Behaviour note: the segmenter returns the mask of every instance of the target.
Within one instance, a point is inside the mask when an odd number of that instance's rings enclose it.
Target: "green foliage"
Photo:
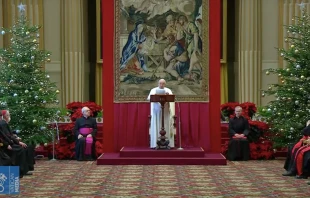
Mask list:
[[[63,108],[59,109],[59,111],[61,113],[57,114],[61,117],[68,116],[68,109],[64,108]]]
[[[103,117],[103,112],[101,110],[99,113],[98,111],[97,117]]]
[[[301,136],[301,130],[305,127],[306,121],[310,119],[309,115],[310,113],[310,17],[304,10],[301,17],[293,17],[293,24],[286,27],[288,34],[288,36],[284,39],[287,44],[287,49],[279,49],[280,56],[287,62],[286,68],[270,69],[266,71],[266,75],[273,74],[277,75],[279,78],[279,83],[269,85],[268,90],[263,91],[262,95],[273,95],[276,99],[263,108],[260,112],[266,118],[270,125],[271,129],[272,137],[275,147],[283,147],[298,140]]]
[[[40,27],[36,26],[31,26],[24,15],[23,9],[16,23],[9,29],[0,28],[1,34],[10,36],[10,45],[6,48],[0,50],[0,108],[10,110],[11,118],[10,124],[12,129],[21,131],[18,135],[22,138],[22,141],[31,144],[45,143],[51,140],[52,134],[55,130],[47,123],[55,120],[58,109],[56,107],[58,103],[57,96],[58,91],[56,87],[55,83],[50,82],[49,75],[44,72],[42,68],[45,61],[49,59],[51,53],[39,49],[39,31]]]
[[[272,116],[272,112],[271,111],[267,111],[266,108],[267,107],[258,107],[258,112],[260,116],[261,114],[261,117],[265,117],[264,118]]]

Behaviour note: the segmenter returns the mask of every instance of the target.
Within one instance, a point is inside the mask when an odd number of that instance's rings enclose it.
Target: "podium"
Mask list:
[[[175,95],[170,95],[166,94],[168,95],[151,95],[150,100],[150,102],[159,102],[161,105],[161,111],[162,109],[161,118],[162,123],[161,121],[162,126],[160,132],[159,131],[160,136],[157,141],[157,145],[156,149],[170,149],[169,144],[169,139],[164,135],[166,135],[166,131],[164,127],[164,106],[166,102],[174,102],[175,100]]]

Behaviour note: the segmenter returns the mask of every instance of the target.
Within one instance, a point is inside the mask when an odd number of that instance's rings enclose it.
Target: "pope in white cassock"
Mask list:
[[[150,148],[156,148],[157,144],[157,141],[160,136],[159,132],[160,132],[162,126],[161,113],[162,113],[161,104],[156,102],[152,102],[151,105],[151,121],[149,133],[150,133]],[[174,135],[176,134],[176,130],[174,126],[175,107],[175,103],[173,102],[167,102],[169,103],[165,103],[164,110],[164,125],[166,133],[166,138],[168,138],[169,142],[169,147],[173,148],[174,146],[175,148],[174,141]],[[155,95],[160,92],[161,92],[163,88],[165,90],[165,94],[169,94],[171,95],[173,94],[171,90],[170,89],[165,87],[166,86],[166,82],[164,79],[160,79],[158,83],[158,87],[152,89],[149,94],[147,100],[150,100],[151,95]]]

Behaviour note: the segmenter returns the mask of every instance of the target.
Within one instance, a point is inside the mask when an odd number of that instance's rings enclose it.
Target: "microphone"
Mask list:
[[[57,140],[59,141],[59,129],[58,125],[57,118],[59,118],[60,111],[58,110],[56,113],[56,117],[55,121],[56,129]],[[56,160],[55,157],[55,137],[53,132],[53,151],[52,156],[54,157],[50,160],[54,161]]]
[[[58,115],[61,113],[60,110],[57,110],[56,114],[56,118],[55,122],[57,131],[57,139],[59,142],[59,132],[58,123],[57,119],[61,116]]]

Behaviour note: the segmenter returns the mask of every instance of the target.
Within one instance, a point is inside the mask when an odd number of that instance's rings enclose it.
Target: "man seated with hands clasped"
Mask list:
[[[245,160],[243,161],[249,160],[250,156],[250,150],[249,143],[247,139],[247,137],[249,134],[249,125],[248,120],[244,117],[242,115],[242,109],[240,106],[236,106],[238,107],[235,107],[235,116],[229,120],[229,131],[230,139],[228,147],[228,151],[227,156],[228,160],[232,161],[237,160]]]

